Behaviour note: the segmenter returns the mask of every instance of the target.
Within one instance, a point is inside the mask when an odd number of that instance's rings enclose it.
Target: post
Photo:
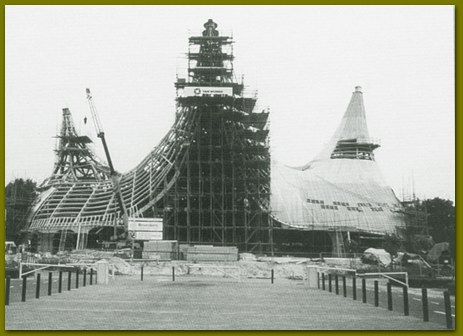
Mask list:
[[[393,310],[392,293],[392,286],[390,282],[388,282],[387,285],[387,296],[388,306],[388,310],[392,311]]]
[[[87,286],[86,285],[87,270],[88,269],[84,268],[83,273],[83,287]]]
[[[52,272],[49,272],[48,277],[48,296],[51,296],[52,294]]]
[[[374,303],[375,307],[378,307],[379,305],[379,283],[376,279],[374,282]]]
[[[25,276],[23,276],[22,283],[22,290],[21,301],[24,302],[26,301],[26,293],[27,281],[27,277]]]
[[[63,272],[61,271],[59,271],[58,289],[58,293],[61,293],[62,291],[62,282]]]
[[[427,293],[427,288],[423,287],[422,288],[422,302],[423,320],[424,322],[428,322],[429,320],[428,300]]]
[[[356,280],[356,276],[354,275],[352,279],[353,300],[356,300],[357,299],[357,295]]]
[[[336,295],[339,295],[339,281],[337,273],[335,276],[335,291]]]
[[[5,305],[7,306],[9,305],[10,293],[10,281],[11,281],[9,276],[6,277],[5,292]]]
[[[325,273],[322,273],[322,290],[326,290],[325,283]]]
[[[317,284],[319,290],[320,288],[320,274],[321,273],[317,272]]]
[[[91,268],[90,271],[90,285],[94,284],[93,283],[93,268]]]
[[[271,284],[275,283],[274,282],[274,269],[272,269],[271,272]]]
[[[451,310],[451,304],[449,291],[448,290],[444,292],[444,301],[445,309],[446,321],[447,329],[453,329],[453,324]]]
[[[172,281],[175,282],[175,268],[176,267],[172,266]]]
[[[408,292],[408,288],[407,286],[403,286],[403,297],[404,303],[403,301],[404,307],[404,316],[409,316],[409,307]]]
[[[75,288],[78,289],[79,287],[79,268],[76,268],[76,284]]]
[[[71,289],[71,271],[68,271],[68,291],[72,290]]]
[[[362,302],[365,303],[367,302],[366,287],[366,279],[364,278],[362,278]]]
[[[328,274],[328,284],[329,292],[332,292],[332,274],[330,274],[332,273]]]
[[[36,298],[38,299],[40,296],[40,286],[41,274],[39,273],[37,273],[36,284]]]
[[[343,276],[342,283],[343,281],[343,296],[346,297],[347,297],[347,293],[346,282],[346,276]]]
[[[143,281],[144,271],[144,267],[145,266],[141,265],[141,281]]]

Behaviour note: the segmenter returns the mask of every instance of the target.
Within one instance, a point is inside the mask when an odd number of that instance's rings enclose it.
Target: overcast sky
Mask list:
[[[91,88],[116,169],[124,173],[136,166],[160,140],[173,123],[175,111],[175,78],[185,72],[188,35],[202,32],[204,22],[211,18],[217,22],[219,31],[233,35],[236,75],[259,93],[259,109],[269,107],[271,112],[271,154],[285,164],[297,166],[309,162],[329,139],[340,121],[356,85],[362,85],[370,134],[382,142],[375,155],[384,176],[401,199],[403,188],[409,195],[413,180],[417,196],[455,199],[454,90],[454,6],[6,6],[6,183],[15,178],[31,178],[40,182],[51,174],[54,160],[54,137],[60,125],[63,106],[71,109],[78,131],[96,138],[93,123],[83,124],[83,117],[91,118],[85,95],[85,87]],[[97,139],[94,146],[98,156],[105,158],[101,143]]]

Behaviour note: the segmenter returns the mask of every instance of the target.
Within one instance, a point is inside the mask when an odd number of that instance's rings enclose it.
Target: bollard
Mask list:
[[[271,284],[275,283],[274,282],[274,271],[272,268],[271,273]]]
[[[319,290],[320,288],[320,274],[321,273],[317,272],[317,284]]]
[[[322,290],[326,290],[325,283],[325,273],[322,273]]]
[[[9,306],[10,290],[10,281],[11,281],[9,276],[6,277],[5,292],[5,305]]]
[[[346,282],[346,278],[344,275],[342,280],[343,284],[343,296],[346,297],[347,297],[347,291]]]
[[[79,287],[79,270],[77,267],[76,272],[76,283],[75,288],[78,289]]]
[[[427,293],[427,288],[423,287],[422,288],[422,302],[423,320],[424,322],[428,322],[429,320],[428,300]]]
[[[58,289],[58,293],[61,293],[62,291],[62,284],[63,272],[61,271],[59,271]]]
[[[94,284],[93,283],[93,268],[91,268],[90,271],[90,285]]]
[[[404,309],[404,316],[409,316],[409,307],[408,292],[408,288],[407,286],[403,286],[403,297],[404,303],[403,301]]]
[[[328,274],[328,282],[329,292],[332,292],[332,274]]]
[[[141,269],[141,281],[143,281],[144,271],[144,267],[142,264]]]
[[[87,270],[88,269],[84,268],[83,273],[83,287],[87,286],[86,285]]]
[[[365,303],[367,302],[366,287],[366,279],[364,278],[362,278],[362,302]]]
[[[22,286],[22,290],[21,301],[24,302],[26,301],[26,294],[27,280],[26,276],[23,276]]]
[[[36,298],[39,299],[40,295],[40,286],[41,274],[39,273],[37,273],[36,282]]]
[[[379,283],[378,281],[374,281],[374,304],[377,308],[379,305]]]
[[[335,278],[335,291],[336,295],[339,295],[339,285],[338,280],[338,276],[336,273]]]
[[[68,291],[72,290],[71,289],[71,271],[68,271]]]
[[[175,282],[175,268],[176,267],[172,266],[172,281]]]
[[[447,329],[453,329],[453,324],[451,310],[451,304],[449,291],[448,290],[444,292],[444,301],[445,309],[446,321]]]
[[[353,295],[353,300],[356,300],[357,299],[357,295],[356,280],[356,276],[354,275],[352,279]]]
[[[48,296],[51,296],[52,294],[52,272],[49,272],[48,277]]]
[[[387,284],[387,296],[388,306],[388,310],[392,311],[393,310],[392,297],[392,286],[390,282],[388,283]]]

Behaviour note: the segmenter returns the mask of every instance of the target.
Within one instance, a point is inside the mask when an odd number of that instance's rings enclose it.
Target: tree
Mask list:
[[[10,240],[17,241],[21,230],[25,227],[27,213],[36,195],[36,183],[29,179],[25,180],[21,179],[16,179],[8,184],[5,189],[5,207],[6,211],[5,228],[6,240]]]
[[[383,245],[384,250],[390,254],[391,258],[391,269],[393,266],[393,257],[397,255],[402,246],[402,239],[398,236],[395,234],[387,234],[386,233],[385,238]]]
[[[431,236],[436,243],[443,242],[449,242],[451,254],[454,255],[455,241],[455,207],[452,201],[443,199],[436,197],[436,198],[424,200],[421,205],[426,209],[428,216],[427,222]]]

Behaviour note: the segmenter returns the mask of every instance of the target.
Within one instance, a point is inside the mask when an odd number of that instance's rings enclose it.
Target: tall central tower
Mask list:
[[[242,83],[236,83],[233,74],[233,65],[232,38],[228,36],[220,36],[215,22],[210,20],[204,24],[202,35],[189,37],[188,68],[188,77],[179,79],[175,84],[177,91],[177,116],[191,115],[195,120],[194,135],[189,143],[183,162],[173,162],[181,173],[165,196],[156,206],[159,216],[161,211],[164,219],[164,239],[174,239],[186,243],[198,244],[205,243],[219,245],[236,245],[243,251],[260,251],[269,250],[272,243],[272,231],[269,216],[270,181],[270,160],[267,123],[268,111],[253,113],[257,98],[245,96]]]

